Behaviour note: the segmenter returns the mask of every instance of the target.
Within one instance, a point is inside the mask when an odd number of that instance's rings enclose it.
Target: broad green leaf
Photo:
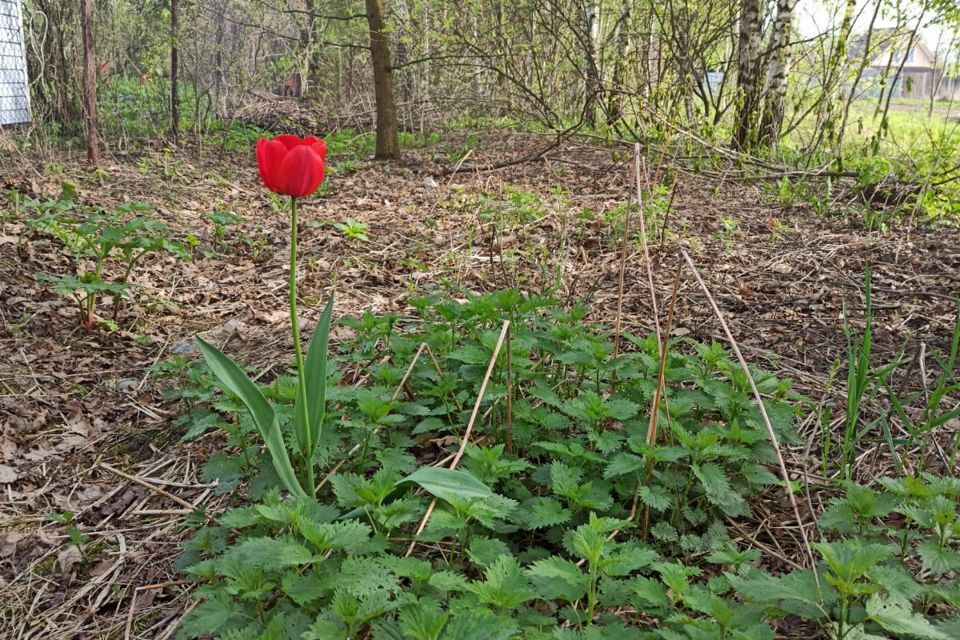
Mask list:
[[[634,473],[645,466],[644,458],[628,453],[617,453],[604,470],[603,477],[607,479]]]
[[[310,342],[304,366],[305,383],[307,395],[307,407],[310,424],[304,426],[302,406],[303,402],[302,395],[298,389],[294,409],[295,434],[305,458],[311,465],[322,430],[326,406],[327,368],[328,342],[334,297],[331,295],[321,315]],[[307,434],[309,428],[309,440],[312,450],[306,451]]]
[[[572,561],[558,556],[552,556],[534,563],[527,570],[527,575],[537,587],[542,597],[549,600],[560,599],[572,603],[586,595],[590,580],[589,576]]]
[[[236,610],[236,605],[225,592],[214,592],[210,597],[190,612],[179,625],[180,634],[190,637],[198,637],[222,631],[225,624],[240,612]]]
[[[248,409],[271,456],[272,462],[278,476],[286,489],[295,496],[304,497],[306,493],[299,483],[292,467],[281,431],[273,409],[256,386],[242,370],[222,352],[198,337],[197,342],[208,366],[223,386],[238,397]]]
[[[914,613],[910,604],[906,599],[892,594],[887,595],[875,594],[867,601],[866,607],[867,615],[887,631],[894,634],[922,640],[951,640],[951,636],[938,629],[928,620],[918,613]]]
[[[224,556],[238,560],[249,567],[273,570],[311,563],[315,558],[314,554],[306,547],[289,539],[278,539],[266,537],[248,539],[230,549]]]
[[[482,603],[491,605],[499,609],[508,610],[514,609],[536,596],[531,587],[528,579],[513,556],[503,555],[498,558],[484,573],[486,579],[482,582],[475,582],[470,585],[470,590],[477,595]]]
[[[922,561],[924,566],[933,574],[938,576],[943,575],[949,572],[960,570],[960,553],[948,548],[941,548],[935,540],[926,540],[916,545],[916,550]]]
[[[562,524],[570,520],[572,513],[569,509],[564,508],[563,504],[557,499],[550,497],[538,497],[527,503],[527,522],[530,527],[536,529]]]
[[[396,483],[397,485],[409,482],[414,482],[431,494],[445,500],[449,497],[466,498],[486,498],[495,495],[488,487],[467,472],[439,467],[422,467]]]

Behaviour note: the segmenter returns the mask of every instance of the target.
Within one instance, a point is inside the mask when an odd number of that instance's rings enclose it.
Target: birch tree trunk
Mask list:
[[[622,117],[622,92],[626,90],[624,86],[627,51],[629,44],[628,32],[630,16],[630,0],[622,0],[619,18],[615,28],[614,40],[616,44],[616,51],[611,80],[612,90],[607,103],[607,124],[613,127]]]
[[[394,90],[394,84],[389,46],[389,36],[385,29],[384,11],[381,0],[365,0],[370,40],[370,47],[374,82],[377,126],[376,135],[376,148],[375,157],[379,159],[396,159],[400,157],[398,134],[398,122]]]
[[[733,141],[734,146],[744,149],[752,147],[756,141],[757,131],[756,116],[760,106],[760,47],[762,24],[762,0],[741,0],[738,60],[738,82],[736,122]]]
[[[791,48],[793,18],[797,0],[778,0],[776,17],[771,37],[772,55],[769,77],[759,134],[761,141],[771,147],[778,143],[784,118],[786,96],[791,60]]]
[[[585,52],[586,93],[584,105],[584,121],[587,127],[595,128],[597,121],[597,101],[601,87],[599,66],[597,61],[600,30],[600,5],[590,0],[586,0],[583,4],[585,47]]]

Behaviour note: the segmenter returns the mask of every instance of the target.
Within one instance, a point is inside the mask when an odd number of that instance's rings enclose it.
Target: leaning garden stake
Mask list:
[[[298,387],[294,411],[294,440],[301,467],[299,477],[294,468],[274,409],[242,369],[216,348],[201,340],[197,340],[207,363],[223,387],[237,395],[248,409],[269,452],[275,469],[285,489],[296,496],[313,495],[315,491],[314,461],[325,414],[326,374],[328,338],[333,304],[333,295],[328,301],[310,342],[305,363],[303,358],[297,314],[296,272],[297,268],[297,198],[313,194],[324,180],[326,144],[313,136],[302,139],[294,135],[282,134],[273,139],[259,139],[256,149],[259,173],[264,185],[275,193],[290,196],[291,230],[289,277],[289,306],[298,380]]]

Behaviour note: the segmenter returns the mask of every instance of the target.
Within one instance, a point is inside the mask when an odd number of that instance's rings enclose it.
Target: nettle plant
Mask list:
[[[27,200],[24,206],[38,213],[27,222],[29,226],[58,240],[71,251],[77,266],[75,273],[59,274],[38,274],[38,280],[50,284],[57,293],[71,297],[76,303],[80,322],[88,331],[92,330],[97,320],[97,304],[100,296],[110,296],[112,300],[112,315],[107,324],[115,326],[123,297],[131,295],[130,277],[137,266],[150,253],[166,252],[184,260],[190,258],[187,248],[169,237],[170,229],[163,223],[140,214],[153,210],[149,205],[138,203],[123,204],[111,211],[78,203],[73,185],[65,184],[59,199],[51,201]]]
[[[751,503],[781,483],[766,467],[776,459],[747,376],[719,345],[671,339],[661,367],[665,387],[657,411],[658,433],[649,429],[661,368],[660,348],[656,338],[624,335],[620,350],[601,328],[586,322],[587,309],[508,290],[481,296],[427,296],[413,301],[416,318],[365,315],[342,321],[348,335],[333,354],[327,351],[333,301],[326,303],[304,360],[296,317],[296,198],[315,192],[322,179],[323,156],[315,140],[288,136],[258,144],[261,175],[270,190],[291,196],[290,312],[296,356],[295,373],[260,386],[221,352],[201,341],[205,362],[225,394],[214,398],[209,379],[182,360],[170,363],[166,374],[186,380],[186,440],[218,428],[226,432],[229,448],[209,458],[202,475],[223,493],[244,489],[230,508],[221,514],[194,513],[178,567],[195,581],[196,605],[178,627],[179,638],[485,640],[489,638],[764,640],[775,638],[774,623],[788,617],[830,638],[862,640],[887,636],[941,640],[956,636],[956,624],[936,616],[956,607],[957,485],[929,478],[889,482],[884,494],[850,484],[823,515],[818,566],[775,575],[760,567],[760,551],[742,547],[728,534],[727,524],[752,516]],[[793,423],[798,399],[787,382],[760,371],[751,371],[776,434],[785,444],[798,442]]]
[[[245,483],[249,503],[229,510],[211,524],[202,514],[178,564],[199,582],[199,604],[181,626],[181,637],[382,638],[540,637],[773,638],[768,607],[739,599],[725,573],[741,575],[760,554],[739,549],[726,532],[725,519],[750,515],[749,500],[777,482],[763,464],[774,459],[745,377],[719,346],[674,340],[664,366],[668,390],[660,419],[666,426],[659,442],[647,444],[648,408],[657,384],[658,354],[656,339],[628,336],[632,350],[616,355],[610,338],[584,322],[585,308],[563,310],[554,302],[507,291],[455,303],[437,296],[416,300],[420,322],[368,315],[346,322],[354,334],[327,363],[322,431],[314,455],[315,465],[328,471],[311,492],[286,486],[270,450],[259,447],[256,422],[242,413],[240,394],[217,401],[217,417],[193,433],[222,425],[234,447],[210,459],[204,478],[223,478],[229,491]],[[512,321],[509,364],[501,353],[480,406],[480,420],[458,470],[433,466],[445,445],[458,443],[496,347],[499,321]],[[280,439],[297,449],[297,379],[283,375],[260,392],[273,406]],[[794,438],[788,384],[755,371],[781,438]],[[436,505],[420,534],[417,526],[435,499]]]

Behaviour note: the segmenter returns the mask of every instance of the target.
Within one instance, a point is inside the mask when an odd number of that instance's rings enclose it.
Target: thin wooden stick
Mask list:
[[[104,462],[100,462],[98,466],[116,475],[138,484],[177,503],[192,512],[197,506],[139,477],[131,475],[119,470]]]
[[[639,216],[642,248],[645,260],[649,291],[650,291],[653,319],[658,345],[663,343],[661,332],[657,299],[652,267],[647,240],[647,235],[640,178],[641,174],[641,152],[640,143],[635,143],[636,196],[639,208]]]
[[[614,350],[613,355],[615,358],[619,354],[621,338],[621,323],[623,302],[623,298],[625,283],[625,268],[628,249],[628,243],[631,215],[631,209],[627,206],[622,239],[619,272],[619,280],[614,332]],[[635,173],[635,180],[639,181],[639,173]],[[641,207],[641,218],[642,216],[642,205]]]
[[[506,343],[506,358],[507,378],[506,401],[505,432],[505,448],[508,453],[512,453],[512,436],[511,432],[512,420],[513,377],[512,374],[512,335],[508,328]]]
[[[658,368],[658,380],[651,406],[651,412],[646,439],[648,445],[656,444],[658,425],[659,407],[665,383],[665,364],[668,348],[668,342],[672,327],[680,282],[681,271],[678,265],[674,284],[663,343],[660,347],[660,354]],[[650,512],[649,505],[644,504],[643,516],[642,537],[645,540],[649,527]],[[646,484],[648,488],[652,483],[654,467],[654,462],[651,457],[647,462],[646,473]]]
[[[799,528],[805,549],[809,558],[811,567],[815,567],[816,561],[806,532],[779,443],[761,396],[747,363],[740,350],[724,317],[692,260],[685,250],[681,249],[681,253],[706,296],[709,303],[717,318],[749,382],[765,425],[778,462],[780,473]],[[814,575],[819,589],[819,579],[815,570]]]
[[[480,387],[476,401],[463,436],[461,444],[450,465],[450,469],[456,469],[466,449],[484,397],[488,383],[496,364],[499,354],[509,332],[510,321],[505,319],[500,334]],[[434,497],[414,534],[414,538],[407,550],[405,557],[411,555],[417,543],[416,539],[424,530],[437,503],[437,499]]]

